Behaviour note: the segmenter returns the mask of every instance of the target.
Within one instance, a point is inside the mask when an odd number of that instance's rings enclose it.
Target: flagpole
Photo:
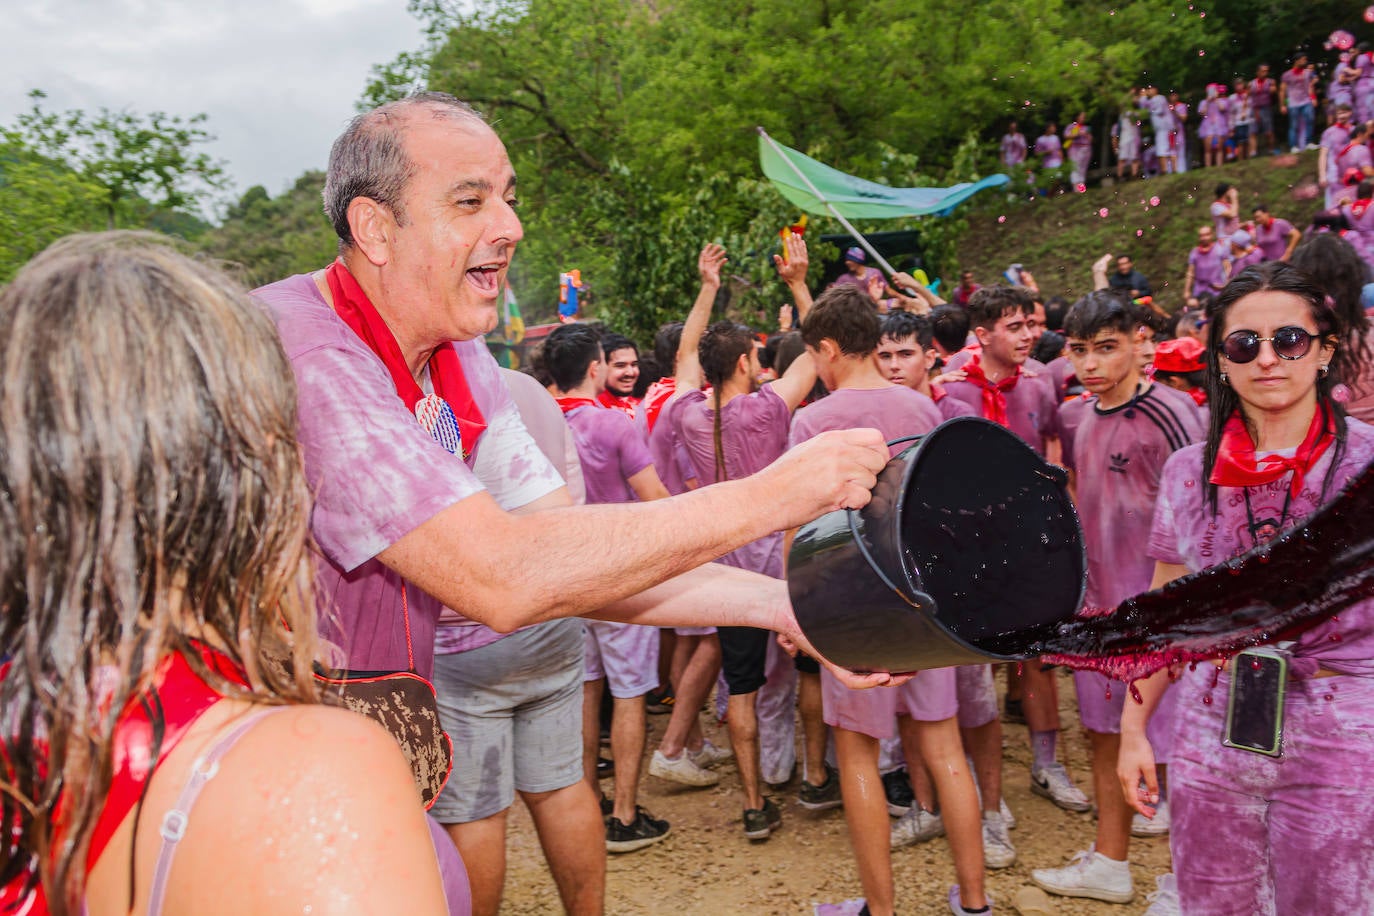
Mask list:
[[[810,180],[780,148],[760,125],[756,129],[759,134],[789,166],[796,175],[803,181],[810,192],[816,197],[847,231],[890,277],[896,273],[895,269],[883,258],[863,235],[856,230],[854,226],[827,201]]]

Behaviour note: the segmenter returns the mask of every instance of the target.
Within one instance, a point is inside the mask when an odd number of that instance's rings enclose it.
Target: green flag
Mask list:
[[[785,198],[806,212],[825,216],[834,212],[851,219],[881,219],[930,215],[947,215],[955,206],[982,190],[1008,184],[1007,175],[994,174],[972,183],[964,183],[945,188],[894,188],[848,175],[774,141],[760,130],[760,158],[764,174]]]

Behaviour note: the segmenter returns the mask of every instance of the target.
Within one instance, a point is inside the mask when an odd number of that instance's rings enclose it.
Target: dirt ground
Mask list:
[[[796,783],[772,795],[783,809],[783,827],[765,842],[753,844],[741,835],[738,781],[733,763],[723,764],[719,786],[694,790],[647,776],[647,753],[639,800],[653,815],[671,821],[671,835],[664,841],[639,852],[609,858],[607,912],[611,914],[811,914],[814,904],[863,896],[851,855],[842,808],[812,814],[796,804]],[[1013,913],[1010,901],[1019,889],[1030,885],[1030,869],[1065,864],[1075,851],[1089,847],[1094,835],[1093,815],[1068,813],[1028,791],[1030,754],[1025,726],[1004,723],[1004,795],[1019,824],[1010,835],[1019,857],[1013,866],[987,873],[996,913]],[[511,820],[508,872],[503,913],[533,916],[559,912],[558,898],[527,814],[518,804]],[[893,851],[899,915],[948,914],[946,896],[955,879],[946,839]],[[1053,897],[1055,912],[1068,916],[1133,916],[1146,910],[1145,894],[1155,890],[1155,877],[1169,870],[1168,838],[1133,838],[1130,857],[1137,896],[1132,904],[1120,905]],[[1061,753],[1078,785],[1091,795],[1088,741],[1076,718],[1072,679],[1062,670],[1059,685],[1062,724]],[[712,742],[728,747],[725,727],[703,712],[702,721]],[[668,717],[649,716],[649,749],[655,747]]]

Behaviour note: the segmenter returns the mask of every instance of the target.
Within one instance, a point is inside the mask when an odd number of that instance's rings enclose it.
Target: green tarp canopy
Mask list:
[[[851,176],[776,142],[760,131],[759,145],[762,168],[765,175],[784,197],[804,211],[815,215],[831,215],[832,209],[848,219],[881,219],[933,215],[946,215],[956,206],[980,191],[1005,185],[1011,180],[1004,174],[994,174],[972,183],[964,183],[945,188],[895,188]]]

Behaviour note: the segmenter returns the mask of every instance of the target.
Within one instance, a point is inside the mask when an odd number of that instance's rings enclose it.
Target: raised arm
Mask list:
[[[891,278],[891,285],[900,290],[914,292],[916,299],[923,303],[924,308],[919,307],[911,310],[923,314],[940,305],[945,305],[946,301],[926,286],[918,282],[906,272],[896,271]],[[907,301],[912,301],[911,297],[907,297]]]
[[[806,278],[809,267],[809,254],[804,238],[798,235],[790,235],[784,242],[786,257],[774,254],[773,258],[779,275],[789,289],[798,313],[798,325],[804,321],[812,306],[812,298],[809,288],[806,284]]]
[[[701,288],[685,322],[679,346],[674,375],[678,392],[700,389],[703,383],[699,357],[699,344],[707,326],[720,284],[721,269],[728,260],[722,246],[709,242],[701,250],[698,261],[698,270],[701,281]]]
[[[1109,287],[1108,270],[1108,266],[1112,260],[1112,255],[1108,252],[1092,264],[1091,270],[1093,281],[1093,288],[1095,291],[1105,289]]]
[[[1287,246],[1283,256],[1279,259],[1284,262],[1290,261],[1292,255],[1297,246],[1300,242],[1302,237],[1301,231],[1295,227],[1291,229],[1287,237]]]

